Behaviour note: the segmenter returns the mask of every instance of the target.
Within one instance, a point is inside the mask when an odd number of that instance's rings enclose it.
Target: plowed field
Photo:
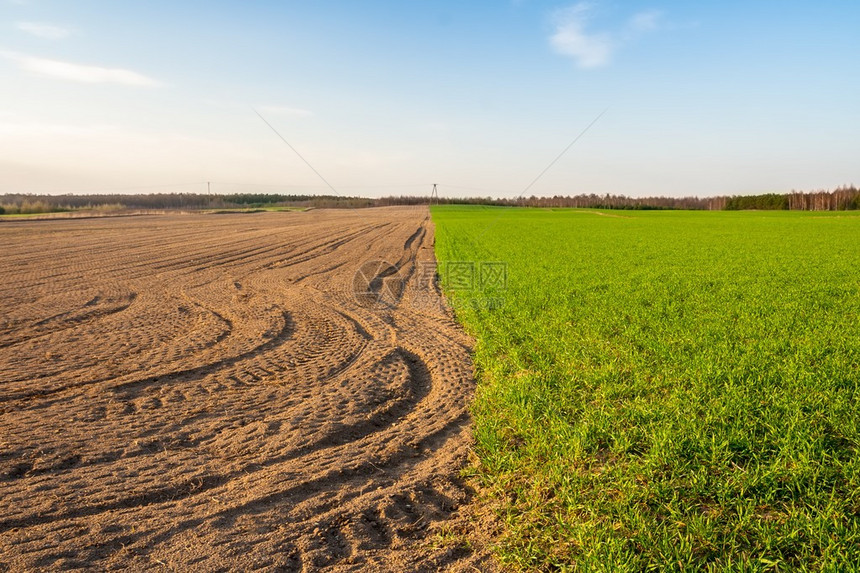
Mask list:
[[[475,555],[432,542],[433,532],[467,497],[455,478],[470,444],[467,407],[473,387],[468,340],[459,330],[442,303],[434,283],[433,228],[425,208],[390,208],[354,211],[164,216],[0,223],[0,569],[127,568],[169,570],[431,570],[474,565]]]

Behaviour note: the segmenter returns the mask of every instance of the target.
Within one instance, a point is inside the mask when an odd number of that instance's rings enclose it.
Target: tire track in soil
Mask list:
[[[486,555],[430,541],[470,497],[457,477],[472,444],[467,407],[473,391],[468,341],[445,308],[433,281],[433,229],[426,208],[386,208],[355,211],[164,216],[121,219],[36,221],[0,227],[0,234],[13,249],[0,263],[0,316],[12,317],[0,322],[0,453],[0,570],[84,568],[162,570],[260,569],[273,571],[460,570],[493,568]],[[362,262],[389,261],[398,271],[377,281],[396,294],[396,304],[382,308],[365,307],[353,295],[353,277]]]

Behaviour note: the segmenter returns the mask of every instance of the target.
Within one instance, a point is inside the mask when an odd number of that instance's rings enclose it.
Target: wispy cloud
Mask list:
[[[608,33],[590,33],[586,31],[586,27],[592,7],[589,3],[581,3],[556,13],[556,29],[550,40],[553,47],[558,53],[573,58],[580,68],[593,68],[603,66],[609,62],[613,49],[613,41]]]
[[[40,38],[52,40],[58,40],[66,38],[72,33],[69,28],[48,23],[34,22],[17,22],[16,27],[20,30]]]
[[[598,68],[609,64],[614,54],[625,44],[635,39],[641,34],[658,30],[661,25],[661,13],[656,11],[645,11],[634,14],[621,26],[615,30],[593,31],[589,29],[594,15],[594,3],[582,2],[557,12],[554,16],[555,30],[550,39],[550,43],[557,53],[572,58],[578,67],[585,69]]]
[[[159,81],[134,71],[118,68],[110,68],[80,64],[42,58],[11,52],[0,52],[0,56],[15,63],[20,70],[33,74],[63,80],[85,83],[110,83],[141,87],[157,87],[163,84]]]
[[[642,12],[636,14],[630,18],[628,26],[631,31],[636,32],[647,32],[657,30],[661,25],[661,20],[662,16],[661,12],[654,10]]]
[[[314,115],[313,112],[305,109],[287,106],[275,105],[265,105],[259,107],[259,110],[264,113],[297,118],[310,117]]]

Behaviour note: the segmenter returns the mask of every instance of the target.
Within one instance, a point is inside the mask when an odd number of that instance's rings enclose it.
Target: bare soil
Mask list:
[[[473,390],[470,344],[445,307],[434,282],[433,229],[426,207],[357,210],[0,222],[0,570],[59,569],[354,571],[464,570],[493,568],[486,556],[451,538],[457,511],[470,497],[458,478],[471,444],[467,406]]]

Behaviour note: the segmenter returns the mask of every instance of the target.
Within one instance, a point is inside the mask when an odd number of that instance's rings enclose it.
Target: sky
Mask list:
[[[365,196],[428,195],[435,182],[441,196],[540,196],[611,193],[632,196],[709,196],[824,189],[860,182],[860,66],[857,35],[860,7],[857,1],[690,1],[404,0],[226,1],[0,0],[0,193],[99,193],[206,192],[333,193]]]

